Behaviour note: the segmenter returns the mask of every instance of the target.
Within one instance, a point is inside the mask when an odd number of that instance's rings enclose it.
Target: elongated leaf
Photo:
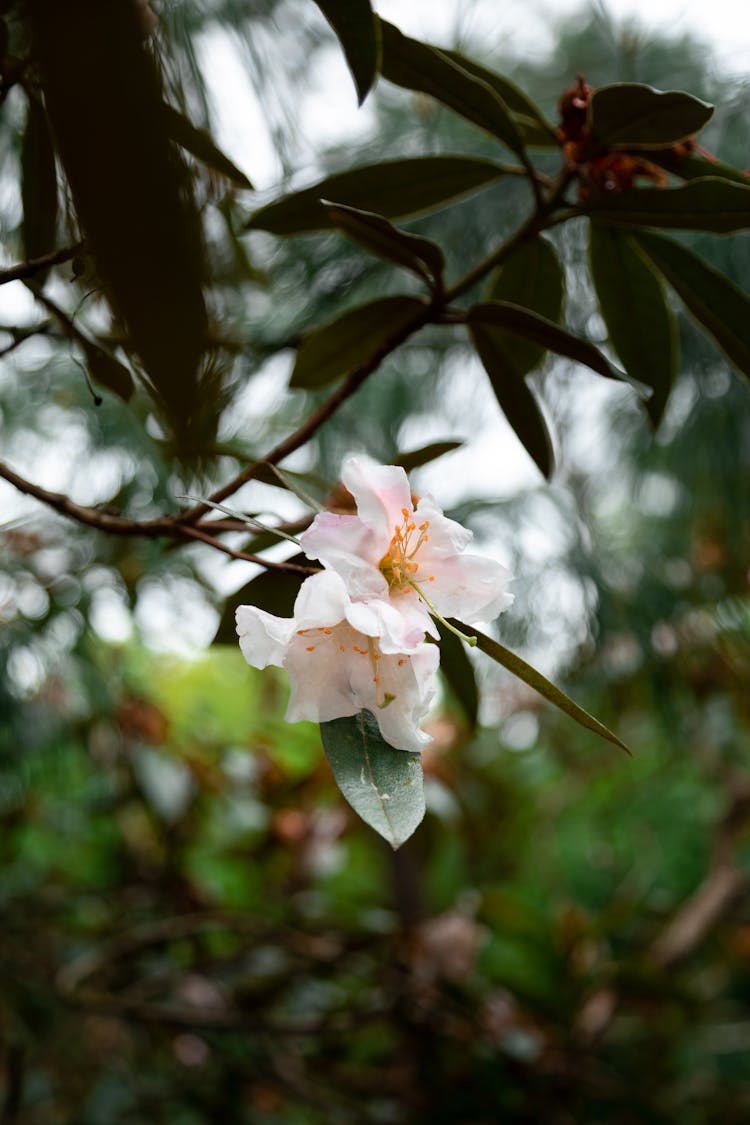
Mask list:
[[[430,240],[407,233],[395,227],[386,219],[374,213],[323,201],[331,221],[345,234],[371,253],[412,271],[432,286],[440,284],[445,264],[440,246]]]
[[[728,233],[750,229],[750,184],[746,186],[716,177],[693,180],[681,187],[670,189],[645,188],[634,189],[588,201],[584,210],[589,215],[622,225],[653,226],[669,229],[701,230],[716,233]]]
[[[554,460],[552,443],[541,411],[522,374],[518,373],[498,338],[501,334],[487,328],[483,324],[470,322],[470,332],[473,343],[489,377],[499,405],[516,435],[545,477],[549,477],[553,470]]]
[[[472,730],[476,727],[478,714],[479,696],[474,668],[468,656],[465,644],[441,624],[436,623],[440,636],[440,670],[460,705]]]
[[[403,35],[395,26],[381,19],[383,77],[401,87],[430,95],[473,123],[501,140],[515,153],[523,154],[524,146],[520,130],[506,104],[496,90],[458,65],[439,49]]]
[[[576,703],[532,666],[494,639],[482,633],[472,626],[467,626],[459,621],[450,621],[462,631],[476,636],[478,648],[535,690],[550,702],[567,714],[583,727],[597,734],[630,754],[630,750],[620,738]]]
[[[531,310],[551,321],[559,322],[564,294],[564,272],[554,247],[547,239],[536,237],[518,248],[491,278],[487,294],[490,300],[508,302]],[[546,348],[500,330],[494,332],[496,349],[505,352],[505,361],[520,377],[530,372],[544,359]]]
[[[696,179],[715,178],[726,179],[750,187],[750,176],[745,172],[714,159],[710,159],[693,152],[676,150],[671,146],[670,148],[648,151],[647,156],[649,160],[668,171],[688,181]]]
[[[487,326],[491,328],[502,328],[541,345],[555,353],[583,364],[604,377],[628,382],[642,398],[648,398],[652,393],[650,389],[614,367],[594,345],[573,335],[557,325],[530,311],[508,303],[485,302],[470,309],[466,317],[471,328]]]
[[[30,97],[28,104],[27,117],[22,141],[21,162],[21,194],[23,209],[22,240],[25,259],[41,257],[55,248],[58,207],[58,200],[54,149],[45,110],[38,98]],[[36,283],[42,286],[49,271],[37,271]]]
[[[503,165],[479,158],[458,156],[426,156],[366,165],[333,175],[308,188],[287,195],[257,210],[247,224],[247,229],[261,229],[282,236],[332,228],[333,224],[321,199],[375,212],[390,219],[404,218],[439,208],[456,199],[487,186],[503,177],[507,171]]]
[[[399,455],[393,463],[402,467],[407,473],[444,455],[462,446],[463,442],[455,440],[447,440],[431,443],[418,449]]]
[[[634,83],[621,83],[598,88],[592,95],[589,105],[589,126],[595,139],[608,147],[632,147],[663,146],[681,141],[698,132],[713,115],[714,107],[687,93],[676,91],[663,92],[646,85]]]
[[[358,93],[358,100],[361,105],[374,82],[378,69],[380,46],[378,24],[373,14],[369,0],[315,0],[334,31],[341,45]]]
[[[164,107],[167,131],[171,139],[208,167],[220,173],[242,188],[253,191],[253,185],[245,174],[220,150],[206,130],[196,127],[186,116],[165,102]]]
[[[590,234],[590,261],[593,279],[601,311],[612,343],[628,373],[651,387],[654,393],[645,406],[654,426],[660,422],[677,370],[678,347],[675,320],[667,304],[662,284],[629,235],[613,227],[603,227],[592,222]]]
[[[296,598],[303,576],[288,571],[274,570],[266,570],[246,584],[238,591],[227,599],[212,643],[237,645],[235,613],[238,606],[246,604],[255,606],[278,617],[292,617]],[[300,553],[288,560],[303,565],[310,565],[307,557]]]
[[[303,342],[298,352],[290,383],[291,387],[308,389],[318,387],[347,374],[392,338],[426,306],[417,298],[396,296],[383,298],[348,311],[336,320],[310,333]]]
[[[320,725],[323,746],[337,784],[346,800],[358,815],[396,850],[409,838],[424,817],[425,807],[421,759],[419,755],[395,749],[385,742],[371,713],[363,711],[355,716],[337,719]]]
[[[131,398],[134,390],[133,380],[128,368],[103,347],[80,335],[77,339],[84,351],[86,359],[86,365],[93,380],[105,387],[126,402]]]
[[[441,53],[454,63],[492,88],[501,98],[513,115],[515,122],[526,145],[541,147],[559,147],[560,143],[554,126],[546,119],[538,106],[510,79],[466,57],[458,51],[440,48]]]
[[[641,232],[633,236],[641,250],[666,279],[701,326],[707,330],[733,365],[746,376],[750,377],[750,297],[727,278],[681,244],[650,232]]]

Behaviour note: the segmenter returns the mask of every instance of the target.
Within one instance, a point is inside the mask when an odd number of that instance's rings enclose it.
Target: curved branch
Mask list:
[[[56,250],[42,256],[0,270],[0,285],[17,280],[25,280],[46,269],[70,260],[80,253],[84,244],[80,242],[73,245]]]

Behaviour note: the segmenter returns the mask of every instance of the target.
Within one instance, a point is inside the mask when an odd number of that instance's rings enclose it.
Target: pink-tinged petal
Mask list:
[[[350,457],[345,460],[342,470],[342,482],[355,499],[359,518],[375,535],[379,552],[377,562],[385,554],[397,527],[401,527],[404,519],[403,510],[412,513],[411,491],[405,471],[398,466],[381,466],[367,458]]]
[[[358,516],[325,512],[317,514],[309,529],[300,536],[301,547],[309,558],[318,560],[342,576],[351,597],[358,598],[387,596],[387,583],[377,566],[383,553],[379,546],[374,535]]]
[[[418,726],[427,711],[434,695],[435,673],[439,663],[439,650],[436,645],[425,644],[412,656],[383,655],[378,662],[379,685],[374,684],[365,664],[355,666],[353,684],[355,696],[375,717],[385,740],[396,749],[419,752],[432,740]],[[378,700],[389,700],[385,706],[378,706]]]
[[[402,615],[396,606],[388,601],[378,599],[365,602],[351,602],[347,609],[346,618],[353,628],[368,637],[377,638],[380,651],[386,654],[414,652],[424,640],[426,625],[424,618],[420,616],[417,624],[415,619],[411,620]]]
[[[428,536],[428,544],[430,552],[447,553],[453,554],[464,550],[472,540],[473,532],[445,516],[431,496],[427,495],[421,498],[417,506],[415,522],[420,525],[425,521],[429,521]],[[422,558],[422,552],[420,551],[420,563]]]
[[[336,626],[344,619],[349,599],[344,581],[340,575],[332,570],[324,570],[307,578],[301,586],[295,602],[294,611],[295,626],[296,630]]]
[[[412,642],[416,635],[426,633],[438,640],[439,633],[428,608],[411,586],[403,589],[394,588],[391,593],[390,601],[403,618],[406,635]]]
[[[493,560],[473,555],[455,555],[442,558],[433,557],[425,561],[425,568],[434,581],[424,582],[425,595],[443,617],[456,617],[468,623],[480,620],[492,620],[512,603],[513,597],[506,588],[513,579],[505,567]]]
[[[304,720],[321,722],[356,714],[361,708],[351,687],[352,668],[357,661],[370,667],[369,657],[353,651],[357,636],[348,625],[339,625],[328,634],[321,631],[303,636],[296,634],[289,647],[285,663],[290,677],[290,697],[285,719],[291,722]]]
[[[241,650],[246,660],[251,666],[262,669],[270,665],[282,666],[289,642],[295,631],[295,623],[293,619],[279,618],[253,606],[239,606],[236,612],[236,621]]]

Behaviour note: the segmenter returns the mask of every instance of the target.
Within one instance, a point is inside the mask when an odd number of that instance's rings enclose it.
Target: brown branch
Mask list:
[[[250,553],[235,550],[198,528],[185,524],[175,524],[175,533],[199,540],[235,559],[255,563],[269,569],[298,573],[307,576],[318,572],[319,568],[310,567],[288,562],[274,562]]]
[[[84,244],[80,242],[73,245],[56,250],[44,255],[0,270],[0,285],[17,280],[25,280],[46,269],[70,260],[80,253]]]

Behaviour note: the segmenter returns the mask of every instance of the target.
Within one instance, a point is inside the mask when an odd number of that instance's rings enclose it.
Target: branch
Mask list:
[[[289,562],[274,562],[250,553],[235,550],[198,528],[185,524],[175,523],[175,533],[199,540],[235,559],[255,563],[269,569],[298,573],[307,576],[318,572],[320,568],[305,566]]]
[[[0,285],[16,280],[25,280],[46,269],[70,260],[82,251],[83,243],[79,243],[54,251],[42,256],[0,270]]]

